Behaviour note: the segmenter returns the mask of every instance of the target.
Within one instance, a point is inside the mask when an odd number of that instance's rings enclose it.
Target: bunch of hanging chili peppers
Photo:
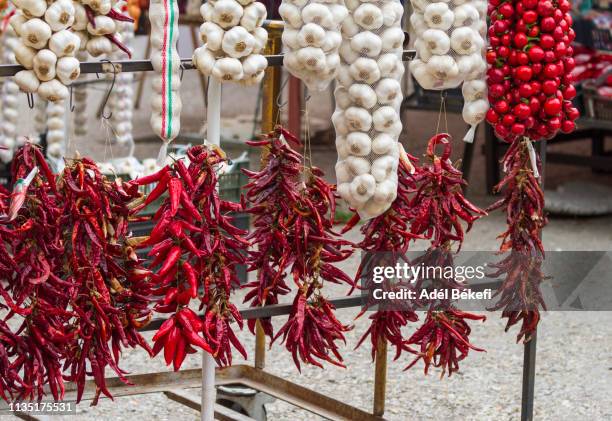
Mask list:
[[[541,240],[541,232],[547,221],[544,212],[544,195],[533,169],[541,165],[528,138],[511,144],[503,159],[503,166],[506,172],[504,179],[495,187],[496,191],[504,190],[504,197],[490,206],[488,210],[504,209],[507,213],[508,229],[500,235],[502,242],[499,253],[511,252],[499,262],[493,265],[497,270],[490,276],[503,278],[503,283],[497,294],[501,293],[501,297],[493,310],[503,309],[502,317],[508,319],[505,331],[521,321],[522,325],[517,337],[517,342],[523,339],[526,343],[535,331],[540,318],[539,307],[545,308],[540,286],[545,277],[542,271],[542,265],[544,257],[544,249]]]
[[[279,295],[289,293],[289,288],[285,282],[285,276],[290,275],[298,289],[287,321],[273,337],[272,325],[269,320],[260,320],[265,333],[272,337],[272,342],[281,337],[287,349],[291,352],[297,368],[301,369],[301,362],[321,367],[323,360],[335,365],[343,366],[336,341],[344,341],[344,332],[350,330],[334,316],[334,306],[321,294],[324,282],[353,284],[353,279],[333,265],[348,258],[352,254],[351,243],[340,238],[339,234],[333,231],[336,197],[332,186],[326,182],[320,169],[302,164],[304,158],[292,149],[286,141],[290,141],[299,146],[299,139],[280,127],[259,141],[249,142],[250,146],[265,147],[267,155],[260,171],[244,171],[251,180],[247,187],[247,198],[251,205],[249,211],[254,217],[255,230],[249,237],[256,248],[249,257],[249,270],[259,270],[257,280],[245,286],[252,289],[244,298],[254,306],[277,303]]]
[[[152,246],[148,254],[154,258],[149,267],[154,269],[153,281],[157,287],[152,293],[161,297],[154,308],[157,312],[174,314],[165,321],[155,335],[153,353],[157,354],[163,349],[166,362],[178,370],[187,354],[196,352],[194,346],[211,353],[220,366],[232,365],[232,346],[246,358],[246,352],[236,336],[231,325],[234,321],[242,329],[243,322],[240,313],[230,300],[231,290],[240,285],[235,266],[244,263],[248,242],[244,237],[246,232],[235,227],[229,213],[241,211],[242,205],[220,199],[217,189],[219,168],[226,160],[225,156],[219,149],[202,146],[194,146],[187,151],[189,166],[180,159],[152,175],[135,180],[134,185],[158,183],[140,207],[148,205],[167,192],[167,196],[154,216],[156,223],[149,237],[140,243],[139,247]],[[204,308],[204,315],[201,319],[189,306],[191,299],[200,299],[200,309]]]
[[[394,266],[397,261],[404,258],[408,250],[410,241],[420,237],[411,233],[409,224],[412,217],[412,211],[410,197],[416,190],[414,176],[416,169],[413,163],[417,161],[415,157],[407,155],[402,147],[398,169],[398,186],[397,197],[389,209],[381,215],[366,222],[360,229],[364,239],[356,246],[367,254],[362,259],[355,278],[356,284],[360,280],[371,281],[372,277],[369,271],[369,267]],[[418,321],[418,315],[407,301],[405,308],[377,308],[369,317],[371,324],[355,346],[359,347],[369,336],[372,347],[371,351],[372,359],[375,360],[380,342],[385,340],[396,348],[395,359],[399,358],[402,352],[407,349],[401,329],[411,322]],[[387,291],[394,291],[411,286],[395,280],[387,280],[376,286]],[[355,213],[344,228],[343,233],[349,232],[360,220],[359,214]],[[369,301],[356,318],[358,318],[377,304],[375,301]],[[369,289],[371,285],[365,284],[362,288]]]
[[[411,234],[422,236],[430,241],[430,248],[412,264],[422,264],[426,267],[445,268],[453,266],[452,247],[456,244],[459,251],[464,238],[463,221],[469,231],[474,221],[486,213],[475,206],[464,197],[462,189],[466,183],[462,176],[462,172],[451,162],[451,137],[447,134],[438,134],[429,141],[424,161],[416,170],[414,177],[417,188],[410,201],[410,208],[412,213]],[[426,374],[431,366],[442,368],[441,377],[446,373],[450,376],[459,369],[458,362],[467,357],[469,350],[484,351],[469,342],[470,328],[465,320],[485,320],[485,316],[459,311],[447,300],[432,300],[424,304],[428,306],[426,321],[406,342],[407,347],[416,346],[417,350],[409,349],[418,356],[405,369],[411,368],[421,359],[424,363],[424,370]],[[434,288],[463,288],[453,279],[428,279]],[[423,279],[417,279],[414,286],[418,290],[424,288]],[[442,145],[442,152],[439,156],[435,149]]]

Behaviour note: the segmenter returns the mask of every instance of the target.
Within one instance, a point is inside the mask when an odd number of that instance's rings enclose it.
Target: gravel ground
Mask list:
[[[486,353],[472,352],[461,365],[461,371],[452,377],[440,380],[434,371],[425,377],[419,365],[407,372],[402,371],[410,360],[407,355],[389,365],[387,391],[387,419],[394,420],[448,419],[513,420],[519,418],[522,368],[522,347],[514,343],[516,328],[504,335],[504,322],[492,313],[486,323],[473,325],[473,343],[486,349]],[[612,390],[612,312],[551,312],[545,314],[540,325],[538,341],[535,413],[536,419],[572,420],[577,419],[612,419],[612,403],[609,397]],[[354,321],[355,328],[347,335],[347,346],[342,350],[348,369],[328,367],[324,370],[306,367],[300,376],[283,347],[276,343],[267,355],[268,371],[369,411],[372,407],[373,369],[367,344],[353,351],[359,337],[368,327],[367,318]],[[162,393],[143,396],[120,398],[113,401],[102,399],[97,407],[78,406],[79,419],[114,420],[146,419],[150,420],[199,419],[196,412],[170,401]],[[547,250],[612,250],[612,217],[552,219],[544,234]],[[410,151],[419,155],[434,126],[436,115],[416,111],[407,114],[402,139]],[[112,153],[107,147],[106,130],[91,112],[89,125],[94,136],[71,140],[71,148],[99,159],[121,156],[122,149],[114,145]],[[469,235],[464,250],[496,250],[496,236],[504,227],[503,217],[497,213],[480,221]],[[203,121],[202,99],[199,95],[186,96],[186,92],[200,92],[194,73],[186,72],[183,87],[185,108],[182,120],[183,131],[197,132]],[[224,117],[249,115],[255,107],[256,90],[228,88],[224,90]],[[125,351],[122,367],[135,374],[167,370],[161,359],[150,360],[142,351]],[[471,184],[472,199],[483,205],[493,200],[484,195],[484,156],[477,151],[473,165]],[[279,401],[267,405],[269,420],[314,420],[319,418]],[[547,170],[547,185],[551,186],[575,178],[590,179],[594,177],[589,171],[575,167],[551,166]],[[315,146],[313,161],[331,174],[336,157],[329,147]],[[134,116],[135,136],[150,136],[148,106],[144,105]],[[313,117],[329,118],[330,106],[329,95],[320,95],[311,98]],[[156,155],[159,143],[137,144],[136,154],[142,158]],[[458,116],[449,116],[450,131],[460,137],[465,129]],[[337,311],[342,321],[351,323],[356,314],[356,308]],[[239,336],[249,351],[254,349],[254,337],[244,330]],[[200,359],[191,355],[185,362],[184,368],[200,367]],[[354,272],[357,261],[355,257],[342,266],[349,274]],[[343,295],[347,290],[333,286],[327,290],[331,297]],[[609,182],[612,178],[598,175],[598,182]],[[358,232],[349,232],[349,238],[358,239]],[[23,134],[28,132],[28,122],[23,122]],[[587,145],[577,145],[576,150],[588,150]],[[281,317],[276,320],[277,325],[285,320]],[[146,93],[142,104],[148,104]]]

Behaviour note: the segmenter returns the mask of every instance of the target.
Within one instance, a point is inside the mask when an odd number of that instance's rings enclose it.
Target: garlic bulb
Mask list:
[[[35,18],[27,21],[20,26],[22,42],[27,46],[38,50],[44,48],[52,34],[50,26],[41,19]]]
[[[482,80],[472,80],[464,82],[462,89],[462,95],[466,101],[475,101],[481,99],[485,99],[487,96],[487,86],[486,81]]]
[[[384,180],[376,186],[373,196],[373,201],[377,203],[387,204],[393,202],[397,196],[397,185],[391,180]]]
[[[99,15],[95,16],[94,20],[95,26],[90,22],[87,26],[87,30],[91,35],[98,36],[110,34],[114,33],[116,30],[116,25],[114,20],[106,16]]]
[[[200,27],[200,37],[203,43],[206,44],[207,49],[213,51],[218,51],[221,47],[225,32],[221,27],[216,24],[212,22],[204,22]]]
[[[68,30],[61,30],[61,31],[54,33],[51,37],[49,41],[49,49],[55,53],[57,57],[72,56],[76,54],[80,47],[80,38],[72,32]]]
[[[15,45],[13,51],[16,61],[23,66],[28,70],[31,70],[33,67],[33,60],[37,52],[38,51],[27,46],[20,42]]]
[[[481,22],[479,12],[470,4],[464,4],[457,7],[453,10],[454,14],[454,27],[460,27],[464,26],[471,27],[476,30],[478,30],[478,23]]]
[[[97,57],[103,54],[110,54],[112,51],[112,45],[110,41],[107,37],[101,36],[96,36],[91,38],[87,41],[86,48],[87,52],[93,56],[93,57]]]
[[[240,58],[251,54],[255,40],[253,36],[244,28],[240,26],[236,26],[227,31],[223,36],[222,49],[229,57]]]
[[[454,13],[450,10],[448,4],[441,2],[434,3],[428,4],[423,13],[423,17],[425,22],[429,28],[433,28],[437,29],[446,30],[450,29],[453,24],[454,20]]]
[[[225,29],[238,25],[243,14],[243,9],[241,5],[234,0],[218,0],[213,5],[213,9],[211,19],[216,24]]]
[[[352,175],[357,176],[367,174],[368,176],[371,168],[370,161],[362,157],[350,156],[345,160],[347,164],[350,171]]]
[[[283,20],[287,24],[294,29],[300,29],[303,23],[301,13],[299,8],[284,1],[279,7],[279,13]]]
[[[337,32],[327,31],[321,47],[326,53],[337,54],[342,41],[342,36]]]
[[[418,40],[422,42],[423,46],[427,49],[430,54],[426,60],[422,57],[420,57],[423,61],[428,61],[432,54],[441,55],[447,54],[450,50],[451,42],[450,38],[447,36],[446,32],[436,29],[427,29]]]
[[[45,0],[20,0],[15,2],[16,6],[20,9],[23,15],[27,18],[38,18],[42,17],[47,9],[47,4]]]
[[[381,9],[383,17],[383,22],[384,26],[388,27],[399,24],[404,13],[404,9],[401,3],[394,1],[390,1],[382,4]]]
[[[390,156],[384,156],[377,159],[372,163],[371,169],[371,173],[375,180],[379,182],[384,181],[389,178],[392,174],[397,172],[397,168],[398,162],[394,157]]]
[[[57,61],[56,72],[57,76],[60,81],[66,85],[69,85],[79,77],[80,73],[80,63],[76,58],[72,57],[62,57]]]
[[[16,83],[19,87],[21,91],[29,93],[36,93],[40,84],[39,80],[35,73],[31,70],[22,70],[16,74],[14,79]]]
[[[386,155],[390,154],[397,144],[396,140],[392,138],[389,134],[381,133],[372,141],[372,152],[379,155]]]
[[[265,6],[259,2],[254,2],[244,8],[243,16],[240,21],[240,26],[249,31],[254,31],[256,28],[261,26],[267,14]]]
[[[361,174],[352,181],[350,185],[350,193],[354,201],[358,203],[364,203],[371,198],[374,194],[376,186],[376,181],[372,175],[368,174]]]
[[[352,16],[348,15],[342,23],[341,30],[341,34],[346,38],[344,39],[348,39],[360,32],[360,28],[354,20]]]
[[[372,118],[373,123],[376,130],[380,132],[386,132],[392,128],[394,123],[399,120],[399,116],[396,112],[394,108],[390,106],[384,106],[379,108],[373,113]]]
[[[334,95],[336,106],[343,110],[347,108],[352,104],[352,100],[347,89],[342,86],[338,86],[334,91]]]
[[[345,137],[341,136],[337,136],[335,140],[335,144],[338,155],[340,160],[346,159],[350,154],[349,145]],[[347,177],[343,177],[343,181],[337,181],[340,183],[347,181],[350,177],[350,173],[347,173]],[[338,178],[338,168],[336,165],[336,174]],[[339,163],[341,162],[343,161],[339,161]],[[348,166],[347,169],[348,172]]]
[[[89,22],[87,17],[87,13],[85,8],[82,4],[75,1],[72,5],[74,9],[74,20],[70,28],[74,31],[85,31]]]
[[[345,161],[341,161],[336,163],[335,168],[338,184],[340,184],[348,182],[352,180],[352,172],[347,162]]]
[[[351,154],[355,156],[365,156],[369,155],[372,149],[372,142],[370,138],[366,133],[360,132],[351,132],[346,138],[346,142],[348,143],[348,147]]]
[[[47,49],[43,49],[38,52],[35,56],[33,60],[33,68],[35,73],[39,80],[44,82],[49,81],[55,77],[56,71],[55,67],[57,62],[57,56],[52,51]]]
[[[419,13],[413,13],[410,17],[410,21],[412,28],[417,36],[420,36],[424,31],[428,29],[428,27],[424,19],[423,20],[423,15]]]
[[[308,4],[301,10],[302,19],[304,23],[314,23],[319,25],[327,29],[331,29],[335,27],[333,16],[329,8],[324,5],[320,3],[313,2],[313,3]]]
[[[356,105],[360,107],[368,109],[374,107],[377,103],[377,96],[375,91],[369,85],[365,84],[352,84],[348,90],[348,94],[351,101]]]
[[[111,11],[112,5],[111,0],[81,0],[82,3],[89,6],[96,14],[101,15],[107,15]]]
[[[391,78],[386,78],[379,81],[376,86],[375,91],[375,96],[379,104],[390,104],[396,101],[399,96],[401,99],[401,86],[398,80]]]
[[[354,21],[362,28],[369,31],[379,29],[383,24],[383,13],[380,8],[370,3],[363,3],[354,11],[353,16]]]
[[[69,94],[68,88],[57,79],[53,79],[48,81],[41,83],[38,89],[38,94],[43,98],[51,102],[61,101],[67,99]]]
[[[311,47],[306,47],[301,49],[297,53],[297,57],[302,66],[307,69],[314,72],[320,72],[325,69],[326,61],[326,56],[323,50],[319,48]]]
[[[368,58],[360,57],[354,63],[350,65],[349,70],[352,78],[358,81],[364,82],[368,84],[372,84],[379,80],[381,75],[376,61],[372,59]]]
[[[404,33],[402,29],[398,27],[391,27],[383,32],[381,36],[382,44],[382,50],[387,51],[401,49],[404,41]]]
[[[431,75],[442,83],[447,79],[455,77],[459,74],[458,66],[453,58],[447,55],[441,56],[434,55],[430,59],[426,66],[427,70]]]
[[[352,64],[354,62],[360,57],[359,53],[352,49],[350,42],[342,42],[340,46],[338,51],[343,61],[348,64]]]
[[[45,20],[54,32],[62,31],[72,26],[75,20],[75,8],[71,0],[58,0],[51,3],[44,14]]]
[[[347,124],[349,128],[355,131],[363,131],[365,132],[369,131],[372,125],[372,116],[366,109],[358,107],[350,107],[344,112]]]
[[[489,108],[489,102],[485,99],[478,99],[473,101],[465,103],[462,114],[463,118],[465,122],[471,125],[475,125],[479,123],[484,120],[486,113]]]
[[[375,57],[379,55],[382,49],[383,42],[381,38],[377,35],[369,31],[364,31],[354,36],[351,40],[351,48],[355,51],[363,55],[370,57]]]
[[[10,17],[9,22],[10,25],[13,30],[17,36],[21,36],[22,34],[22,26],[28,19],[23,14],[20,10],[16,10],[13,16]]]
[[[317,24],[313,23],[308,23],[301,28],[298,33],[298,47],[322,47],[326,36],[326,31],[322,27]]]
[[[474,53],[482,48],[484,43],[481,38],[474,30],[469,27],[460,27],[453,30],[450,38],[451,46],[456,53],[463,55],[468,55]]]
[[[229,57],[225,57],[217,60],[213,68],[212,72],[212,76],[221,81],[236,81],[240,80],[243,76],[243,72],[242,63],[237,59]]]

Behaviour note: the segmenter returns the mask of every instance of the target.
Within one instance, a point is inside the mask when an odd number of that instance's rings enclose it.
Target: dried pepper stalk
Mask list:
[[[541,240],[541,232],[547,221],[544,212],[544,195],[534,172],[533,165],[541,166],[531,146],[529,139],[525,138],[512,143],[503,159],[503,166],[507,174],[496,187],[496,192],[505,189],[504,197],[490,206],[487,210],[506,209],[508,229],[500,235],[502,242],[499,253],[510,251],[510,254],[492,266],[497,270],[490,276],[504,278],[503,283],[497,294],[501,293],[501,297],[492,310],[504,309],[501,316],[507,319],[506,331],[521,321],[522,325],[517,337],[517,343],[522,339],[527,343],[535,331],[540,318],[539,307],[545,308],[540,286],[545,277],[542,271],[542,264],[544,256],[544,250]]]
[[[232,346],[246,358],[246,353],[230,325],[235,321],[241,329],[243,321],[236,307],[230,301],[230,294],[239,283],[235,266],[244,263],[248,242],[244,237],[246,232],[235,227],[232,218],[228,213],[242,211],[242,205],[220,199],[217,189],[219,165],[225,161],[225,156],[219,149],[196,145],[188,150],[189,167],[179,160],[155,174],[135,180],[134,184],[142,185],[157,182],[157,185],[141,206],[145,206],[158,198],[167,191],[168,195],[154,216],[156,224],[148,238],[140,243],[139,247],[152,246],[149,255],[154,257],[150,267],[155,269],[154,281],[157,287],[152,294],[162,297],[155,306],[155,311],[173,314],[160,328],[154,337],[154,355],[163,349],[166,362],[178,370],[187,354],[196,352],[194,346],[211,353],[220,366],[232,365]],[[194,298],[200,299],[200,309],[205,308],[204,317],[200,318],[188,306]]]
[[[411,162],[416,162],[416,158],[406,154],[402,148],[400,154],[400,158],[398,170],[398,187],[397,196],[389,209],[381,215],[366,222],[360,229],[364,239],[356,246],[370,255],[361,261],[355,280],[356,284],[361,278],[371,280],[372,276],[364,275],[365,264],[377,266],[392,265],[404,256],[408,250],[410,241],[420,237],[411,233],[409,224],[412,217],[412,209],[410,205],[410,197],[416,190],[414,179],[415,168]],[[401,329],[411,322],[417,322],[418,316],[412,307],[406,306],[406,308],[398,309],[379,308],[370,315],[371,324],[358,342],[356,349],[369,337],[372,346],[371,353],[373,361],[376,356],[378,345],[381,341],[386,341],[396,348],[395,359],[399,358],[402,351],[407,350]],[[381,286],[386,291],[396,290],[406,286],[394,281],[385,281]],[[360,216],[356,213],[343,229],[343,233],[348,232],[360,221]],[[374,303],[367,303],[357,317],[361,316],[372,307]]]
[[[468,231],[475,220],[486,213],[471,203],[463,196],[462,186],[466,184],[461,171],[454,166],[450,160],[451,150],[451,137],[447,134],[438,134],[429,140],[424,163],[418,167],[415,176],[417,190],[410,203],[413,214],[410,231],[431,240],[430,248],[415,263],[430,267],[453,267],[452,248],[455,242],[460,250],[464,237],[464,230],[460,221],[466,222]],[[426,375],[430,366],[442,368],[441,377],[446,373],[450,376],[459,369],[458,363],[468,355],[469,349],[484,351],[470,344],[469,339],[470,329],[465,319],[484,321],[486,317],[460,311],[454,308],[449,300],[432,300],[428,305],[427,317],[423,325],[406,341],[406,345],[417,345],[417,350],[409,350],[418,356],[405,369],[413,367],[419,360],[423,360]],[[455,279],[428,279],[434,288],[463,288]],[[418,279],[415,284],[417,289],[423,288],[423,279]],[[441,156],[436,154],[436,148],[439,144],[443,147]]]
[[[71,286],[70,307],[77,316],[70,326],[76,337],[67,347],[64,368],[70,373],[65,377],[77,384],[77,401],[81,399],[86,375],[92,375],[97,387],[94,405],[101,393],[112,398],[106,386],[104,373],[106,366],[111,367],[126,384],[125,372],[118,367],[122,347],[141,347],[151,354],[151,348],[137,330],[147,324],[152,316],[149,306],[150,285],[149,280],[150,272],[144,268],[130,243],[128,225],[132,202],[140,198],[137,185],[122,182],[119,178],[112,182],[102,175],[94,162],[86,157],[69,161],[59,180],[59,188],[64,204],[60,226],[66,227],[63,239],[66,249],[66,280]]]
[[[293,302],[293,308],[286,323],[275,335],[272,342],[281,337],[287,348],[291,353],[299,371],[300,361],[320,367],[323,360],[342,367],[342,360],[336,344],[336,340],[344,340],[344,333],[350,328],[341,324],[333,314],[334,307],[321,295],[324,282],[353,284],[353,280],[333,264],[348,259],[352,252],[351,243],[342,239],[333,229],[335,210],[335,196],[333,187],[324,180],[322,171],[317,168],[302,166],[303,158],[289,147],[286,139],[299,143],[297,138],[279,127],[261,140],[249,144],[267,148],[269,155],[263,169],[258,172],[246,172],[251,181],[248,185],[247,198],[253,207],[248,211],[254,215],[256,228],[250,237],[257,248],[249,258],[249,270],[261,269],[257,281],[247,285],[251,290],[246,297],[254,305],[270,304],[276,302],[279,296],[290,291],[284,280],[287,273],[291,275],[297,287],[297,294]],[[271,336],[272,327],[268,320],[262,320],[264,331]]]

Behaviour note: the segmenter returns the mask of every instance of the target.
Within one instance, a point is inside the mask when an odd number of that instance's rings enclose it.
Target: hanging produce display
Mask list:
[[[76,85],[73,93],[74,97],[74,103],[73,120],[74,132],[76,136],[86,136],[88,128],[87,119],[87,112],[88,108],[87,106],[88,100],[87,85],[83,84]],[[83,47],[77,52],[76,57],[79,62],[84,62],[88,61],[89,55],[85,49]]]
[[[193,56],[193,63],[203,75],[213,77],[221,82],[239,82],[245,85],[256,85],[263,79],[264,71],[267,66],[267,60],[262,54],[266,44],[268,35],[262,25],[266,17],[266,8],[262,3],[251,0],[217,0],[213,2],[206,2],[201,6],[200,11],[204,21],[200,28],[200,37],[205,44],[195,50]]]
[[[568,0],[560,1],[557,8],[551,0],[514,3],[492,0],[490,11],[489,41],[491,48],[487,53],[488,70],[487,76],[489,99],[493,108],[487,112],[487,121],[494,127],[497,137],[509,143],[526,136],[533,141],[552,138],[560,130],[565,133],[573,131],[580,112],[570,103],[576,94],[571,73],[575,66],[571,44],[575,37],[570,12],[571,6]]]
[[[163,350],[166,363],[178,370],[187,354],[196,352],[194,347],[198,347],[211,354],[220,366],[232,365],[232,346],[246,359],[246,352],[233,331],[232,324],[236,322],[241,329],[243,321],[236,307],[230,300],[232,291],[240,285],[235,266],[243,263],[249,242],[243,238],[246,232],[234,227],[232,218],[228,213],[242,210],[242,205],[220,199],[217,188],[219,167],[226,161],[224,154],[218,149],[205,146],[194,146],[187,151],[188,167],[179,159],[155,173],[135,180],[132,184],[136,185],[157,184],[141,207],[148,205],[160,197],[166,191],[168,195],[154,216],[156,223],[149,237],[140,243],[140,247],[152,247],[148,254],[154,259],[149,266],[154,269],[153,282],[157,288],[151,292],[161,298],[154,308],[157,312],[171,315],[162,325],[153,338],[155,344],[153,350],[154,355]],[[205,308],[203,319],[188,307],[193,298],[200,301],[200,309]]]
[[[178,35],[179,37],[178,22],[179,15],[177,0],[155,0],[150,2],[149,16],[151,27],[150,41],[152,46],[151,59],[155,74],[152,85],[151,106],[151,113],[150,123],[153,130],[161,139],[163,143],[158,156],[158,163],[161,167],[166,160],[168,144],[177,137],[180,130],[180,117],[182,106],[179,92],[181,83],[180,76],[181,63],[177,49]]]
[[[397,172],[399,157],[397,142],[402,129],[399,110],[402,99],[400,79],[404,71],[402,56],[404,34],[400,25],[403,8],[398,0],[368,2],[357,1],[349,4],[349,15],[345,20],[342,27],[343,40],[339,51],[342,63],[337,74],[337,87],[335,91],[336,107],[332,119],[336,132],[336,147],[338,154],[336,169],[338,192],[360,215],[363,220],[378,216],[390,207],[397,194]]]
[[[62,158],[66,155],[66,123],[65,119],[66,109],[65,100],[57,100],[59,101],[49,102],[47,106],[46,117],[47,115],[46,125],[47,129],[46,134],[46,139],[47,143],[46,152],[48,158],[57,165],[57,169],[63,168]]]
[[[320,367],[323,360],[335,365],[343,366],[336,341],[344,340],[344,333],[350,329],[337,320],[333,312],[334,307],[323,295],[324,282],[353,284],[352,279],[334,265],[346,259],[352,254],[351,243],[342,239],[333,230],[335,210],[335,198],[332,186],[325,181],[321,169],[302,165],[303,157],[289,147],[288,140],[299,146],[298,138],[283,129],[278,128],[261,140],[248,142],[248,145],[266,148],[266,159],[260,171],[245,171],[250,180],[246,197],[251,206],[249,212],[254,218],[254,230],[249,237],[254,247],[248,258],[249,270],[258,272],[257,279],[244,286],[249,290],[244,301],[250,301],[252,306],[258,306],[278,303],[278,296],[288,294],[291,290],[284,278],[290,274],[297,288],[291,312],[286,323],[274,334],[270,319],[259,319],[264,331],[274,341],[281,338],[299,370],[302,362]],[[255,321],[249,320],[249,327],[254,333]]]
[[[486,44],[484,39],[487,29],[486,23],[487,1],[481,0],[455,1],[451,2],[422,0],[411,0],[414,11],[410,18],[411,24],[416,36],[414,43],[416,58],[410,62],[409,68],[419,85],[425,89],[434,90],[443,90],[457,87],[463,82],[462,92],[464,99],[463,120],[471,126],[463,141],[473,142],[477,125],[484,120],[489,107],[485,79],[486,66],[485,55]]]
[[[283,65],[294,76],[302,80],[310,90],[319,91],[326,89],[335,76],[340,64],[338,52],[342,39],[340,27],[349,14],[343,0],[322,0],[304,1],[284,0],[279,7],[279,13],[285,24],[282,35],[282,42],[286,49]]]
[[[8,163],[12,160],[14,148],[16,147],[17,125],[19,120],[18,103],[18,96],[19,88],[13,80],[7,79],[0,87],[0,145],[6,149],[0,149],[0,160],[4,163]],[[3,42],[2,62],[8,64],[12,64],[16,63],[14,50],[19,42],[12,28],[8,27],[1,35],[0,42]]]

